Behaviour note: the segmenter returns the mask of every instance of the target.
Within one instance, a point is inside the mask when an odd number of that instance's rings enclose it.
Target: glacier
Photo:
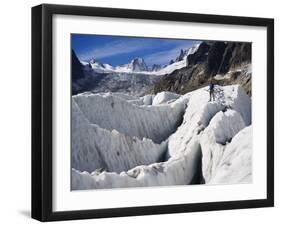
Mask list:
[[[158,105],[164,103],[169,103],[173,100],[174,100],[178,99],[180,95],[170,92],[166,91],[162,91],[164,92],[161,92],[154,96],[152,103],[152,105]]]
[[[252,178],[251,169],[252,143],[251,108],[251,100],[240,85],[233,85],[229,86],[217,86],[216,95],[216,101],[210,102],[207,86],[183,95],[167,92],[162,92],[155,95],[149,95],[138,97],[120,93],[101,93],[97,94],[87,93],[78,94],[72,97],[72,153],[71,190],[118,188],[168,185],[209,184],[250,183]]]
[[[102,128],[95,124],[91,124],[83,114],[75,102],[72,105],[72,114],[76,116],[72,120],[72,167],[79,170],[91,172],[97,169],[118,172],[125,170],[128,170],[136,166],[143,164],[148,164],[156,162],[161,159],[167,146],[165,141],[160,144],[156,144],[151,140],[144,137],[141,141],[139,138],[127,136],[115,130],[110,131]],[[146,150],[149,150],[149,155],[145,154]],[[75,142],[80,139],[83,142]]]
[[[103,128],[111,131],[114,129],[126,135],[138,137],[142,139],[143,137],[148,138],[158,143],[166,139],[171,133],[175,131],[181,121],[181,117],[184,111],[184,101],[176,102],[170,104],[166,104],[154,106],[150,105],[140,105],[132,103],[120,97],[106,93],[93,94],[87,93],[89,94],[78,94],[72,98],[72,102],[76,104],[91,124],[96,124]],[[75,119],[75,114],[72,115]]]

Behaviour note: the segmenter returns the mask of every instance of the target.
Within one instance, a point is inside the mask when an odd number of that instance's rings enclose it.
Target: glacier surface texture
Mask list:
[[[252,179],[252,145],[251,100],[242,87],[238,85],[229,86],[217,86],[216,101],[209,102],[209,94],[206,87],[181,95],[170,92],[161,92],[155,95],[147,95],[140,97],[119,93],[83,93],[72,96],[72,119],[71,190],[121,188],[132,187],[201,184],[219,184],[250,183]]]

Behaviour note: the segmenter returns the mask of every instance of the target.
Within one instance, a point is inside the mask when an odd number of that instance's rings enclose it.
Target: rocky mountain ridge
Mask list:
[[[208,83],[209,79],[212,78],[216,80],[217,84],[223,85],[240,84],[245,90],[248,95],[251,95],[251,43],[231,42],[206,41],[201,43],[196,51],[186,57],[186,67],[181,68],[169,74],[163,76],[155,85],[153,90],[154,94],[163,91],[170,91],[182,94],[186,93],[204,86]]]
[[[142,58],[135,58],[127,64],[114,67],[109,64],[103,64],[92,59],[88,62],[80,61],[73,50],[72,53],[72,75],[73,79],[72,86],[72,92],[75,94],[87,91],[98,92],[122,92],[138,96],[146,94],[155,94],[162,91],[172,91],[181,95],[207,85],[210,78],[214,79],[218,85],[225,85],[240,84],[245,90],[247,94],[251,96],[251,43],[211,41],[204,41],[186,50],[181,50],[178,56],[172,60],[172,64],[162,67],[156,64],[149,68]]]

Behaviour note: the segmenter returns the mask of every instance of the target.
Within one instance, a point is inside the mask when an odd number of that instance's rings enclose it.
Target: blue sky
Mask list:
[[[131,60],[136,57],[141,57],[145,59],[146,64],[150,66],[153,64],[168,64],[170,60],[175,58],[178,56],[181,49],[186,49],[190,47],[199,42],[199,41],[190,40],[168,39],[133,37],[117,36],[95,35],[76,34],[72,34],[71,38],[72,48],[76,53],[80,60],[87,60],[91,58],[95,58],[98,62],[110,64],[114,66],[128,63]]]

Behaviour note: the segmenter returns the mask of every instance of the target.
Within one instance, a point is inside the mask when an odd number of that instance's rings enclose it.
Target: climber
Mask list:
[[[214,80],[211,78],[209,81],[209,91],[210,97],[209,102],[212,101],[212,97],[214,102],[215,100],[215,92],[214,94],[215,91],[214,86],[215,88]]]

